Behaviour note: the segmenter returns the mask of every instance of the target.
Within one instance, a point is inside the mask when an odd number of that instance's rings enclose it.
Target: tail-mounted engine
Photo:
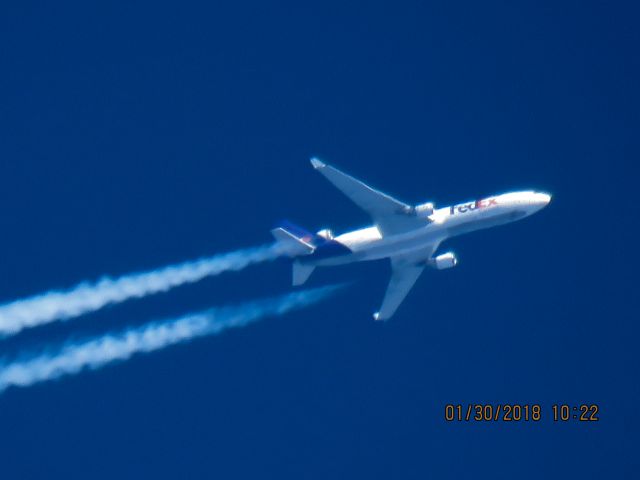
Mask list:
[[[327,240],[332,240],[334,237],[333,231],[330,229],[323,229],[319,231],[315,234]]]

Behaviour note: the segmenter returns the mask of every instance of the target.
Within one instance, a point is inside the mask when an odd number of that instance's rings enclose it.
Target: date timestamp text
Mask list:
[[[538,422],[548,415],[554,422],[567,422],[571,421],[582,422],[599,422],[599,406],[595,404],[581,404],[577,405],[561,404],[553,404],[549,410],[539,404],[469,404],[446,404],[444,410],[445,421],[450,422],[456,421],[463,422]]]

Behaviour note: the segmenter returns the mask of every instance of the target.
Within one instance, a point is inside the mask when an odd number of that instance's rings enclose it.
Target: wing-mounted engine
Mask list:
[[[408,216],[420,218],[429,218],[434,212],[434,203],[428,202],[414,206],[405,206],[398,209],[397,212],[398,213]]]
[[[455,254],[451,252],[448,252],[434,257],[427,261],[428,265],[436,269],[441,270],[447,269],[456,266],[458,262],[457,258]]]
[[[430,217],[433,214],[434,210],[434,204],[430,202],[428,202],[415,206],[413,209],[417,217],[422,218]]]

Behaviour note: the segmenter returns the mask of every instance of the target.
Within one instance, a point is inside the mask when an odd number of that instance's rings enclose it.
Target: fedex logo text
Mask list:
[[[452,206],[450,208],[450,215],[453,215],[457,213],[465,213],[469,211],[473,211],[481,208],[485,208],[490,206],[497,205],[497,202],[495,198],[491,198],[487,199],[483,199],[477,200],[473,202]]]

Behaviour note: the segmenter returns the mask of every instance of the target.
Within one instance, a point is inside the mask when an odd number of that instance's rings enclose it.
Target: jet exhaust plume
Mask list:
[[[16,334],[24,329],[61,320],[67,320],[87,313],[96,311],[108,305],[165,291],[184,284],[197,282],[208,276],[214,276],[227,271],[238,271],[252,264],[272,260],[287,253],[286,247],[277,243],[254,248],[245,249],[166,267],[146,272],[135,273],[115,278],[105,277],[94,283],[84,282],[68,290],[57,290],[0,305],[0,337]]]
[[[74,341],[62,346],[58,351],[26,356],[10,363],[0,362],[0,394],[12,386],[26,387],[38,383],[56,379],[63,376],[77,374],[88,369],[94,370],[115,362],[122,362],[139,353],[148,353],[204,336],[218,334],[224,330],[234,327],[242,327],[268,316],[279,316],[296,309],[300,309],[321,301],[337,291],[342,285],[337,285],[295,292],[280,296],[246,303],[231,307],[215,308],[169,320],[152,322],[137,328],[132,328],[120,333],[109,333],[84,341]]]

